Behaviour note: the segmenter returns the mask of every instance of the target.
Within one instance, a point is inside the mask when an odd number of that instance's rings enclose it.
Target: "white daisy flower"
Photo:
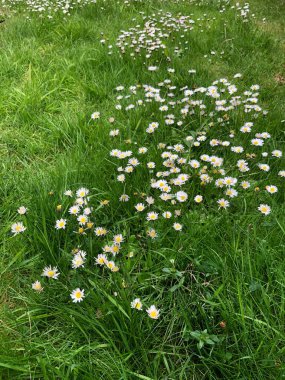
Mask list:
[[[85,297],[84,293],[84,289],[81,290],[80,288],[75,288],[77,289],[74,289],[70,295],[70,298],[71,296],[73,302],[76,303],[83,301],[83,300]]]

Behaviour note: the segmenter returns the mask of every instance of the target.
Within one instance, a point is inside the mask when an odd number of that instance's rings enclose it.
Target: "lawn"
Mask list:
[[[285,44],[285,4],[283,0],[251,0],[247,3],[228,0],[91,0],[65,2],[57,0],[35,1],[0,0],[0,114],[1,151],[0,357],[0,379],[209,380],[261,380],[285,378],[285,222],[284,218]]]

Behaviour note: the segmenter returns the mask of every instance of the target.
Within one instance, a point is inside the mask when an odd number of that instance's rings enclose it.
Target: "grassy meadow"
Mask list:
[[[283,0],[249,0],[249,4],[224,0],[104,0],[78,2],[67,11],[66,2],[48,0],[30,3],[4,0],[0,4],[0,99],[1,167],[0,339],[0,379],[173,380],[261,380],[285,378],[285,223],[284,219],[285,43],[285,4]]]

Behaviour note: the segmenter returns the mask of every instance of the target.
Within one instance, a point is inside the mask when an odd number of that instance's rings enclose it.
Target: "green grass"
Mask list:
[[[116,168],[108,153],[116,145],[109,137],[109,117],[116,117],[115,127],[123,128],[123,136],[117,148],[130,149],[123,140],[130,137],[142,143],[148,141],[144,136],[144,119],[151,117],[143,110],[131,115],[114,110],[116,93],[113,89],[122,83],[126,88],[136,83],[155,83],[165,79],[166,57],[158,54],[146,64],[143,56],[134,60],[126,54],[122,57],[114,46],[119,32],[142,22],[141,10],[149,15],[161,9],[205,19],[189,35],[190,51],[175,57],[173,50],[180,38],[168,41],[176,85],[208,86],[215,80],[242,72],[242,89],[257,83],[261,86],[260,95],[262,107],[270,111],[266,119],[257,121],[259,127],[272,134],[271,148],[284,149],[284,76],[284,1],[251,0],[251,12],[257,16],[246,24],[242,23],[230,9],[221,14],[216,1],[161,1],[133,2],[129,7],[122,2],[98,0],[98,4],[75,10],[66,21],[60,16],[47,20],[33,16],[27,21],[22,11],[4,19],[0,26],[0,124],[1,182],[0,327],[0,379],[142,379],[146,380],[233,379],[243,380],[282,379],[285,375],[284,353],[285,265],[284,181],[278,180],[279,192],[272,202],[272,214],[264,219],[255,211],[259,201],[246,197],[234,210],[222,213],[212,207],[192,210],[182,219],[185,229],[181,235],[162,222],[158,239],[150,241],[142,234],[143,221],[134,215],[132,206],[118,202],[123,188],[115,182]],[[76,189],[82,186],[92,189],[92,201],[99,221],[113,231],[127,236],[120,261],[120,272],[111,274],[87,264],[84,275],[79,271],[70,271],[70,251],[81,241],[79,235],[55,233],[54,224],[59,215],[55,208],[60,203],[66,210],[69,202],[62,195],[67,188]],[[62,276],[38,295],[30,287],[39,276],[44,265],[58,265]],[[155,304],[162,310],[161,318],[154,322],[144,314],[130,309],[130,301],[139,296],[148,305]],[[29,227],[23,235],[11,237],[10,226],[17,218],[16,211],[23,203],[29,210],[24,223]],[[193,331],[204,331],[217,337],[217,342],[199,349]],[[82,243],[92,258],[101,252],[101,244],[88,233]],[[88,295],[82,304],[71,304],[68,294],[77,286],[85,288]],[[136,174],[132,181],[132,191],[147,191],[146,178]],[[100,111],[102,116],[98,125],[89,119],[93,111]],[[158,63],[161,67],[157,73],[150,73],[145,66]],[[98,200],[109,199],[111,204],[103,208],[98,207]],[[190,67],[198,70],[193,80],[188,73]],[[108,55],[108,44],[113,45],[113,55]],[[108,39],[105,46],[99,42],[102,37]],[[127,258],[128,252],[134,252],[134,258]],[[210,58],[212,49],[218,53]],[[280,168],[285,170],[283,157]],[[227,322],[225,327],[220,326],[221,321]],[[273,175],[280,170],[276,165]]]

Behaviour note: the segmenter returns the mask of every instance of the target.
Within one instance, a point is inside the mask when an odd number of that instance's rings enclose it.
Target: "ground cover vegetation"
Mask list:
[[[0,344],[0,379],[178,379],[282,379],[285,375],[284,352],[284,232],[284,124],[284,19],[285,7],[283,1],[253,0],[247,2],[199,0],[156,1],[152,0],[15,1],[1,0],[0,5],[0,93],[1,167]]]

